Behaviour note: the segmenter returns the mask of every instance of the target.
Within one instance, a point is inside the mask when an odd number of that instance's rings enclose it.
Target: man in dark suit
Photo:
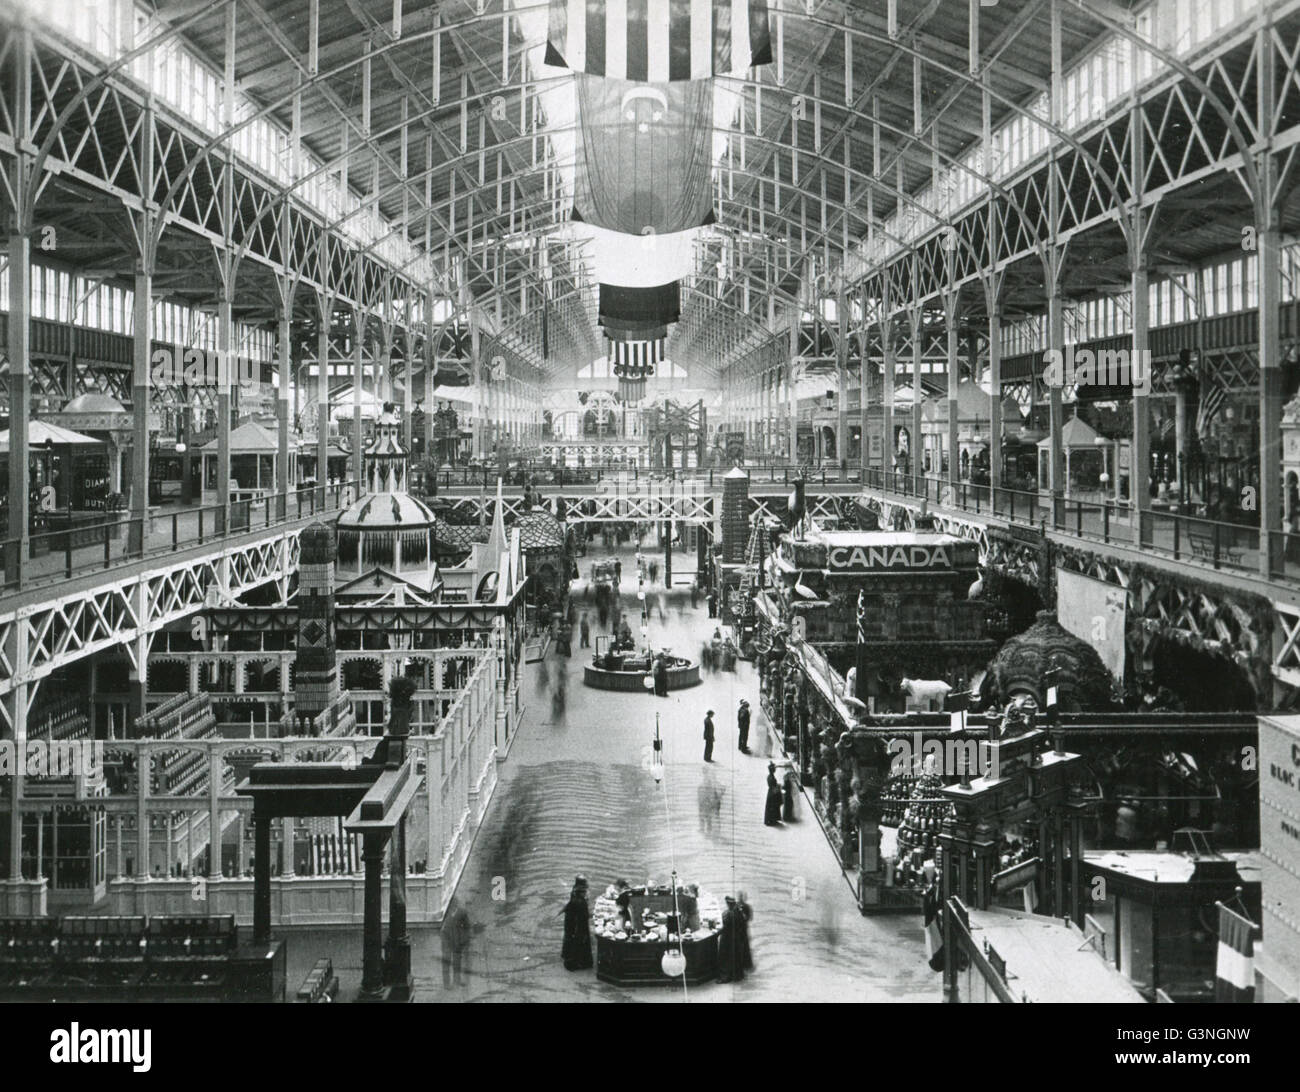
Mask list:
[[[704,752],[704,762],[713,762],[712,755],[714,743],[714,725],[713,721],[714,711],[709,710],[706,715],[704,722],[703,738],[705,743]]]
[[[737,715],[738,733],[738,748],[743,753],[750,754],[748,742],[751,715],[748,701],[741,698]]]

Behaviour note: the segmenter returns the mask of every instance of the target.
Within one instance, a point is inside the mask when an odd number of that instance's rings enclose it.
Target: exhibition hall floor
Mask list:
[[[799,797],[796,822],[769,828],[762,821],[771,740],[758,701],[756,668],[740,661],[734,673],[704,673],[702,685],[666,697],[588,690],[582,684],[582,668],[591,653],[580,648],[576,626],[571,659],[549,652],[544,664],[525,664],[520,696],[528,708],[455,895],[474,925],[466,985],[444,988],[437,929],[411,929],[417,1002],[568,1001],[737,1002],[940,1001],[941,978],[926,965],[920,914],[863,917],[807,802]],[[751,931],[755,970],[741,982],[706,986],[624,989],[597,982],[594,970],[567,972],[561,963],[562,912],[576,873],[589,877],[593,897],[619,877],[636,884],[668,881],[674,860],[679,878],[721,896],[744,890],[755,911]],[[343,1001],[354,999],[360,976],[360,930],[291,931],[289,979],[320,955],[330,955],[341,980]],[[662,618],[653,610],[649,636],[653,646],[698,659],[700,645],[714,630],[703,599],[692,610],[686,586],[677,585]],[[720,819],[711,834],[702,829],[698,798],[708,768],[723,791]],[[740,697],[747,697],[754,711],[748,757],[737,750],[735,715]],[[583,599],[591,562],[610,555],[598,547],[584,560],[572,594],[595,621],[594,599]],[[657,712],[664,741],[665,777],[657,786],[648,769]],[[635,610],[635,560],[629,549],[621,555],[625,611]],[[553,719],[550,686],[560,670],[568,675],[565,716]],[[715,710],[716,742],[712,767],[703,763],[703,716]]]

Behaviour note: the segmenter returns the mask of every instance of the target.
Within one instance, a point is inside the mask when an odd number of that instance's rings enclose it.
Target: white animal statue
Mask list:
[[[900,692],[907,696],[906,704],[908,711],[942,711],[946,697],[953,688],[943,680],[918,680],[903,678],[900,685]]]

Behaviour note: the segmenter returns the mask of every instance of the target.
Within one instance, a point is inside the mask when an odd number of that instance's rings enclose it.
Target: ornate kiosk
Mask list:
[[[690,885],[673,887],[664,885],[651,887],[641,886],[628,889],[628,916],[621,914],[612,887],[595,900],[593,915],[596,940],[596,970],[599,981],[622,986],[673,986],[680,976],[669,976],[663,965],[666,954],[680,952],[685,958],[685,981],[690,986],[716,981],[719,973],[719,939],[723,912],[717,898]]]

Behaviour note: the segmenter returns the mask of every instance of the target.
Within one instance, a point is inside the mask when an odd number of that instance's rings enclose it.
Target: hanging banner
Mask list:
[[[605,283],[631,287],[652,287],[691,276],[695,271],[696,247],[701,234],[698,228],[679,233],[636,236],[606,230],[591,224],[573,226],[574,235],[590,239],[593,266],[598,280]]]
[[[1093,646],[1099,654],[1104,665],[1117,680],[1123,682],[1126,660],[1125,637],[1127,594],[1124,589],[1062,568],[1057,568],[1057,618],[1063,628]]]
[[[550,0],[546,64],[598,76],[658,83],[706,79],[773,62],[769,16],[765,0]]]
[[[599,292],[598,323],[626,328],[667,326],[680,320],[680,288],[678,281],[652,288],[630,288],[601,284]]]
[[[629,235],[673,234],[712,223],[713,87],[709,81],[674,84],[648,85],[578,74],[575,79],[579,140],[577,149],[573,219]]]

